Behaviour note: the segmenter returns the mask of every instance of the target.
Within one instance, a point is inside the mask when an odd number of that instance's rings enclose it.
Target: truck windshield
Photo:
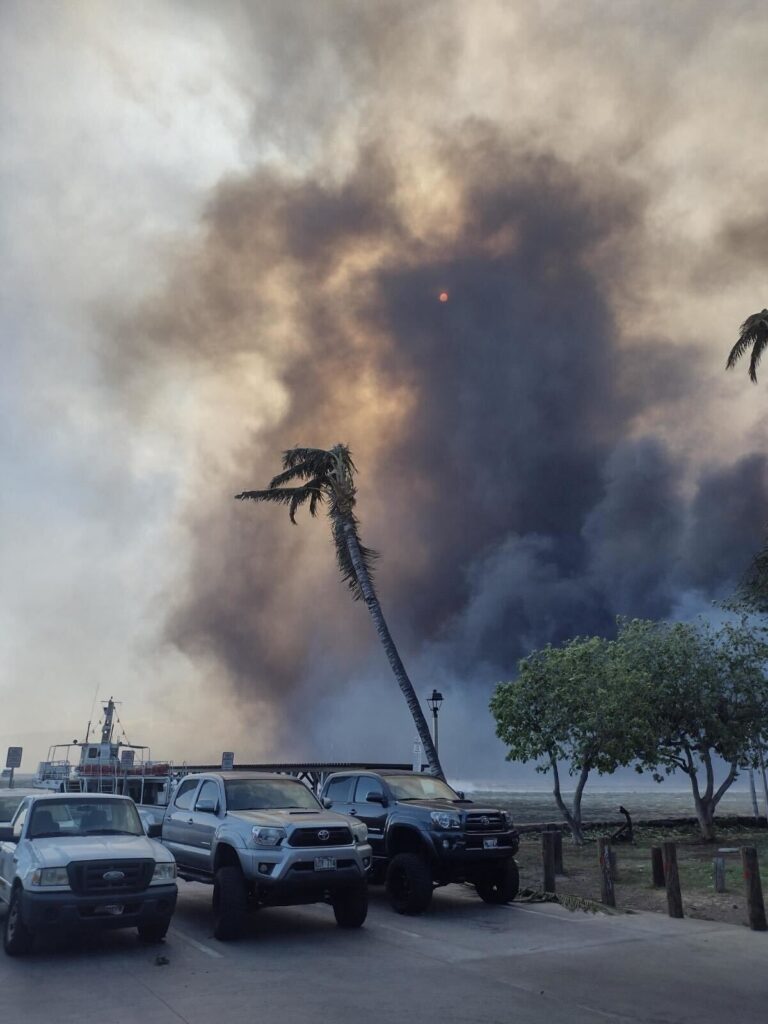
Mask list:
[[[231,811],[269,809],[297,809],[318,810],[320,804],[310,790],[301,782],[288,779],[284,780],[245,780],[225,781],[227,809]]]
[[[385,780],[396,799],[403,800],[436,800],[458,801],[460,796],[447,785],[440,780],[430,776],[385,776]]]
[[[82,799],[74,797],[42,801],[33,805],[26,838],[40,838],[56,836],[110,835],[128,835],[139,836],[145,834],[134,803],[126,799]]]

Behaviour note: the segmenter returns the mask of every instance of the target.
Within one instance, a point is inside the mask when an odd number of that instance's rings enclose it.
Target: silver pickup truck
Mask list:
[[[128,797],[97,794],[41,794],[24,797],[10,825],[0,827],[0,902],[7,904],[4,932],[4,951],[13,957],[30,951],[35,936],[57,931],[68,933],[74,930],[135,927],[144,941],[161,941],[167,930],[177,901],[176,866],[169,852],[146,834],[133,802]]]
[[[280,774],[226,772],[192,774],[181,780],[162,822],[162,842],[176,859],[180,878],[213,884],[214,936],[222,940],[237,938],[242,931],[248,908],[330,902],[339,927],[361,927],[367,915],[367,874],[373,861],[365,824],[326,809],[300,780]]]

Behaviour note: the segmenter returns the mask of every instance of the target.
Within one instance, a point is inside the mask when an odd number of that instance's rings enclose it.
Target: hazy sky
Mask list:
[[[768,12],[759,2],[353,2],[6,2],[0,8],[0,220],[3,372],[0,377],[2,580],[0,647],[0,745],[23,743],[29,770],[53,741],[82,737],[95,692],[121,699],[128,737],[176,759],[216,759],[225,748],[245,759],[410,759],[413,729],[363,608],[352,604],[337,581],[325,520],[290,525],[281,510],[234,504],[234,492],[267,484],[285,446],[351,444],[359,466],[362,538],[380,551],[379,593],[419,692],[442,688],[441,748],[449,774],[520,779],[525,769],[506,766],[487,711],[488,694],[530,647],[580,631],[608,630],[615,614],[693,616],[727,593],[759,542],[766,517],[766,384],[722,369],[741,320],[767,303],[768,151]]]

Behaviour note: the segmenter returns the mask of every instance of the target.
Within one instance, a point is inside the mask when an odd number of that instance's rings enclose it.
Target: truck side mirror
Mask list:
[[[384,807],[388,805],[388,801],[385,795],[381,792],[374,792],[376,791],[368,793],[366,797],[366,802],[377,803]]]
[[[195,810],[199,812],[216,814],[218,811],[218,801],[216,798],[202,797],[196,802]]]
[[[14,835],[14,830],[10,825],[5,827],[0,827],[0,842],[7,842],[18,843],[18,837]]]
[[[330,809],[333,805],[333,801],[327,797],[323,797],[321,802],[325,809]]]
[[[157,839],[161,838],[162,832],[162,824],[158,823],[151,823],[146,826],[146,833],[149,838],[153,839]]]

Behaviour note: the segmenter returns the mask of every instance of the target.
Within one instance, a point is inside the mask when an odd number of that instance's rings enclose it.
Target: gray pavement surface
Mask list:
[[[141,946],[132,930],[44,945],[31,957],[15,960],[0,955],[0,1023],[5,1024],[226,1024],[233,1022],[290,1024],[345,1021],[486,1024],[576,1024],[606,1021],[658,1024],[764,1024],[768,1019],[768,935],[739,927],[646,914],[608,916],[569,912],[552,905],[485,906],[468,888],[452,886],[437,892],[430,912],[418,918],[400,917],[390,910],[379,889],[374,889],[367,926],[356,932],[337,929],[330,908],[322,906],[258,911],[241,942],[222,944],[211,937],[210,888],[181,882],[178,908],[166,942],[159,946]],[[156,965],[157,956],[168,958],[168,964]]]

